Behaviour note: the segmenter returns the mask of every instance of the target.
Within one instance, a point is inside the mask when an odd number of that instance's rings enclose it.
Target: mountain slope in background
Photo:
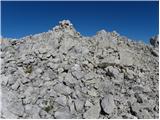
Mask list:
[[[1,115],[2,118],[37,118],[35,119],[44,118],[61,118],[65,119],[70,118],[91,118],[95,119],[102,118],[108,119],[109,118],[159,118],[159,51],[159,41],[158,37],[151,37],[151,45],[135,42],[125,37],[120,36],[116,31],[111,32],[107,32],[104,30],[99,31],[94,37],[85,37],[75,30],[72,24],[68,20],[64,20],[58,23],[60,24],[50,31],[22,38],[19,40],[14,40],[2,39],[1,42],[1,96],[2,100]]]

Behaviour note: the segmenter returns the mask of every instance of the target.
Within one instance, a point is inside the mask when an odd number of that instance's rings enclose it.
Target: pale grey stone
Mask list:
[[[98,93],[97,92],[96,90],[92,88],[92,89],[88,91],[88,95],[95,97],[96,97]]]
[[[105,95],[101,102],[101,104],[102,108],[105,113],[110,114],[114,112],[115,105],[114,102],[113,96],[110,94],[106,95]]]
[[[143,110],[141,111],[143,112],[138,112],[137,115],[139,119],[151,119],[152,117],[149,112],[145,109]]]
[[[121,35],[115,31],[111,32],[103,30],[97,33],[97,35],[91,37],[81,36],[74,28],[70,21],[64,20],[59,23],[59,25],[48,31],[39,34],[26,36],[20,39],[14,39],[2,38],[1,43],[1,50],[0,52],[2,61],[1,68],[1,85],[2,91],[0,95],[2,99],[1,106],[2,104],[1,117],[4,118],[23,118],[30,119],[34,118],[38,119],[41,118],[45,119],[58,118],[73,118],[77,119],[84,118],[99,118],[103,119],[122,118],[128,118],[132,119],[137,118],[151,118],[158,119],[159,106],[158,103],[159,99],[158,95],[159,91],[159,47],[159,40],[158,36],[151,38],[151,45],[130,40],[126,37]],[[26,66],[31,66],[31,68]],[[28,72],[26,72],[28,67]]]
[[[28,104],[24,106],[25,110],[26,113],[32,116],[30,117],[33,119],[40,119],[40,118],[39,114],[41,109],[39,109],[41,108],[36,105],[35,105]]]
[[[61,110],[60,111],[56,111],[54,115],[56,119],[72,119],[72,116],[69,112]]]
[[[127,69],[127,73],[125,75],[126,78],[131,80],[134,79],[134,72],[131,70]]]
[[[31,82],[31,80],[27,78],[24,78],[20,80],[23,84],[25,84]]]
[[[83,78],[84,77],[84,73],[81,71],[76,71],[72,72],[72,74],[77,80],[78,78],[78,80]]]
[[[93,105],[90,101],[86,100],[85,105],[87,107],[89,107]]]
[[[81,68],[79,64],[75,64],[71,69],[73,70],[71,71],[81,71]]]
[[[150,39],[150,44],[154,46],[155,47],[159,47],[159,35],[158,35],[156,36],[155,36],[151,38]]]
[[[89,73],[85,75],[85,79],[88,80],[93,79],[95,76],[96,75],[92,72]]]
[[[1,75],[2,84],[5,85],[7,85],[9,77],[7,76]]]
[[[98,102],[97,104],[90,107],[89,110],[88,110],[83,114],[83,118],[88,119],[98,119],[99,118],[100,110],[100,105]]]
[[[52,89],[49,91],[49,95],[52,97],[56,97],[57,95],[57,94],[54,89]]]
[[[50,77],[48,73],[44,73],[42,77],[41,78],[46,81],[52,80],[50,78]]]
[[[9,107],[8,105],[8,110],[13,113],[19,116],[22,116],[24,112],[24,108],[21,101],[17,101],[17,102],[10,103]]]
[[[71,114],[75,114],[76,113],[75,106],[73,99],[69,96],[68,98],[68,102],[67,103],[69,107],[70,111]]]
[[[65,70],[63,68],[58,68],[58,73],[61,73]]]
[[[39,53],[43,54],[47,53],[47,49],[41,47],[40,49],[39,47]]]
[[[67,73],[64,80],[65,82],[69,82],[71,84],[77,83],[77,80],[73,77],[71,73]]]
[[[19,81],[18,80],[11,86],[13,90],[17,90],[20,85]]]
[[[111,66],[108,67],[104,69],[107,71],[107,74],[112,76],[116,78],[120,77],[119,76],[119,70],[118,69]]]
[[[41,109],[39,113],[41,119],[51,119],[52,118],[53,120],[53,116],[48,113],[42,109]]]
[[[9,75],[5,78],[8,79],[8,84],[10,85],[14,84],[16,80],[15,81],[16,78],[11,75]]]
[[[36,71],[37,74],[40,74],[44,71],[40,68],[37,68]]]
[[[55,99],[55,103],[56,102],[61,105],[64,106],[66,105],[67,101],[67,100],[66,96],[62,95],[61,95]]]
[[[141,105],[139,103],[135,103],[131,105],[131,107],[132,111],[136,114],[140,112],[139,110],[141,109]]]
[[[84,105],[84,101],[78,99],[76,100],[75,101],[75,105],[76,111],[81,111],[83,109]]]
[[[64,85],[59,83],[60,84],[55,85],[54,88],[56,92],[66,95],[71,94],[72,91],[73,93],[72,89],[67,86]]]

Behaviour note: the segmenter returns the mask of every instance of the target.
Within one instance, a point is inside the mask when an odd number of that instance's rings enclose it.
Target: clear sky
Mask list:
[[[26,36],[32,34],[32,35],[38,33],[42,32],[46,32],[53,27],[58,24],[59,21],[65,19],[69,19],[73,24],[77,31],[79,31],[82,35],[89,36],[95,35],[98,30],[104,29],[107,31],[111,31],[115,30],[122,35],[126,36],[131,39],[136,40],[141,40],[147,43],[150,37],[159,33],[159,20],[158,1],[140,1],[142,2],[134,1],[119,1],[121,2],[113,1],[111,2],[107,1],[95,2],[97,1],[91,2],[82,1],[78,2],[57,2],[53,1],[47,2],[42,1],[40,2],[35,2],[31,1],[25,2],[24,1],[20,2],[14,2],[2,2],[1,11],[2,20],[1,23],[2,33],[1,33],[3,37],[14,38],[18,38]]]

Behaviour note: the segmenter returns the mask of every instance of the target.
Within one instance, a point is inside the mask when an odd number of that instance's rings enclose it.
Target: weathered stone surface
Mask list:
[[[77,83],[77,80],[73,77],[71,73],[69,73],[65,76],[65,80],[64,81],[69,83],[72,84]]]
[[[154,46],[155,47],[159,47],[159,35],[158,35],[156,36],[155,36],[151,38],[150,39],[150,44]]]
[[[108,114],[109,114],[113,113],[115,106],[113,96],[110,94],[106,95],[105,95],[101,102],[101,106],[104,112]]]
[[[12,86],[13,91],[14,90],[17,90],[20,85],[19,81],[16,81]]]
[[[58,110],[56,111],[54,115],[56,119],[71,119],[72,117],[71,113],[69,113],[69,112],[65,107],[64,109]]]
[[[61,97],[57,97],[55,101],[56,102],[63,106],[65,106],[67,102],[67,100],[66,96],[62,95],[59,96]]]
[[[88,95],[96,97],[94,96],[97,96],[97,91],[94,89],[92,89],[88,91]]]
[[[89,110],[86,111],[83,115],[84,118],[87,119],[98,119],[99,118],[100,110],[100,105],[98,102],[97,104],[90,107]]]
[[[58,84],[54,86],[55,91],[57,91],[59,93],[66,95],[71,94],[72,90],[72,89],[67,86],[66,86],[62,84]]]
[[[87,100],[86,99],[85,106],[88,107],[89,107],[93,105],[92,103]]]
[[[99,31],[95,36],[89,37],[84,37],[77,32],[69,20],[64,20],[51,30],[39,34],[27,36],[20,39],[12,39],[2,38],[0,42],[1,68],[1,90],[0,95],[2,100],[1,105],[1,118],[21,118],[30,119],[34,118],[39,119],[51,119],[55,118],[72,119],[72,118],[77,119],[87,118],[96,119],[116,119],[114,118],[135,119],[139,118],[144,119],[158,119],[159,117],[159,40],[158,36],[152,37],[150,41],[151,45],[146,44],[128,39],[127,37],[121,35],[115,31],[110,32],[103,30]]]
[[[77,111],[81,111],[83,109],[84,105],[84,101],[80,100],[75,100],[75,107]]]
[[[111,66],[110,66],[106,68],[105,69],[107,73],[106,74],[110,76],[112,76],[116,78],[120,77],[119,76],[119,72],[118,69],[115,68]]]

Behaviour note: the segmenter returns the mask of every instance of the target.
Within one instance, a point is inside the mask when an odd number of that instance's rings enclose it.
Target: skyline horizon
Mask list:
[[[30,34],[23,36],[19,38],[15,38],[9,37],[10,38],[1,36],[1,38],[12,39],[17,39],[18,40],[28,36],[32,36],[40,34],[50,32],[48,31],[53,30],[54,27],[58,26],[60,21],[67,20],[69,20],[73,26],[76,31],[79,32],[76,28],[71,20],[67,19],[62,19],[56,22],[58,23],[56,24],[47,30],[42,32]],[[122,34],[118,31],[116,30],[108,31],[107,29],[103,28],[101,29],[100,29],[94,34],[90,36],[88,35],[84,35],[80,32],[81,35],[85,37],[92,37],[96,35],[99,31],[104,30],[107,32],[111,32],[116,31],[119,35],[120,33],[120,36],[126,37],[131,40],[138,42],[142,42],[146,43],[142,40],[137,40],[129,38],[129,37]],[[148,41],[151,37],[159,35],[160,34],[156,34],[154,35],[149,38],[148,37]]]
[[[59,21],[66,19],[70,20],[73,24],[75,29],[79,32],[84,36],[90,37],[96,35],[97,32],[103,29],[109,32],[116,31],[121,35],[126,37],[132,40],[138,41],[142,41],[145,43],[149,43],[149,40],[151,37],[159,34],[159,30],[158,26],[159,24],[158,13],[159,3],[155,1],[138,1],[140,2],[134,1],[116,1],[118,2],[110,1],[95,1],[91,2],[75,1],[66,2],[66,1],[62,2],[58,1],[51,1],[45,2],[47,1],[33,2],[35,1],[29,2],[30,1],[22,2],[7,2],[2,1],[2,19],[1,21],[2,25],[2,29],[1,33],[2,37],[7,38],[12,38],[17,39],[22,38],[26,36],[31,35],[42,33],[52,29],[54,26],[58,25]]]

